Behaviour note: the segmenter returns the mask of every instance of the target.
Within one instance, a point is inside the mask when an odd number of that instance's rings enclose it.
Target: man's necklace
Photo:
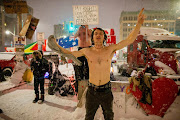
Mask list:
[[[101,49],[105,47],[103,46],[99,46],[101,47],[93,46],[97,49]]]

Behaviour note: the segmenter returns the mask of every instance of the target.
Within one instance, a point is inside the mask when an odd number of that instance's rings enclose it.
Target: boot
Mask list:
[[[39,94],[36,94],[36,96],[34,100],[33,99],[33,103],[36,103],[39,99]]]
[[[44,102],[44,94],[41,94],[41,98],[39,99],[38,103],[41,104]]]
[[[0,109],[0,114],[3,113],[2,109]]]

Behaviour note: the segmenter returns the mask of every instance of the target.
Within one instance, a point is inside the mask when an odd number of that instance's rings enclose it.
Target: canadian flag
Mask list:
[[[108,46],[114,44],[116,44],[116,38],[115,34],[114,29],[104,29],[105,33],[107,34],[107,38],[106,45]]]

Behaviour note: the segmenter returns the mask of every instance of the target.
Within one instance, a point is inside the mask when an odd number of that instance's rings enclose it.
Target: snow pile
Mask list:
[[[2,53],[1,51],[0,56],[0,60],[10,60],[16,55],[13,53]]]
[[[13,84],[18,85],[19,83],[22,79],[22,77],[25,71],[28,67],[24,62],[17,62],[17,63],[13,71],[13,73],[10,80]]]
[[[70,76],[76,74],[74,72],[74,68],[72,64],[71,63],[67,63],[69,64],[59,65],[59,69],[61,73],[62,74],[66,74],[64,75]]]
[[[155,65],[159,67],[162,67],[164,72],[166,73],[164,74],[168,74],[172,75],[176,74],[174,70],[165,64],[159,61],[155,61]]]
[[[3,90],[11,88],[15,86],[15,85],[8,80],[7,81],[1,82],[0,85],[0,91],[4,91]]]

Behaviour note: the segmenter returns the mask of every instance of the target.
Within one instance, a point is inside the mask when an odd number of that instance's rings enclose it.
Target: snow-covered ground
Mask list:
[[[34,90],[24,89],[20,89],[22,90],[17,90],[0,96],[0,107],[3,111],[5,115],[13,119],[18,120],[84,120],[85,112],[85,107],[79,108],[76,107],[77,103],[77,99],[76,96],[70,96],[64,97],[53,95],[48,95],[46,91],[44,104],[32,103],[32,102],[34,98]],[[137,107],[137,105],[133,97],[131,97],[127,100],[126,107],[126,113],[123,113],[118,111],[114,111],[115,115],[114,120],[167,120],[180,120],[180,96],[178,96],[175,100],[174,102],[167,111],[167,112],[163,118],[159,117],[160,116],[152,115],[146,116],[141,108]],[[59,68],[62,74],[66,74],[69,76],[73,74],[73,68],[71,64],[68,64],[68,67],[66,67],[66,63],[65,65],[61,65]],[[9,81],[5,81],[0,83],[0,91],[9,88],[14,86]],[[102,111],[103,110],[99,109],[96,114],[95,120],[104,120],[103,118]],[[2,115],[1,113],[0,116],[0,120],[3,120]],[[116,115],[119,114],[120,118],[115,116],[118,116]]]

